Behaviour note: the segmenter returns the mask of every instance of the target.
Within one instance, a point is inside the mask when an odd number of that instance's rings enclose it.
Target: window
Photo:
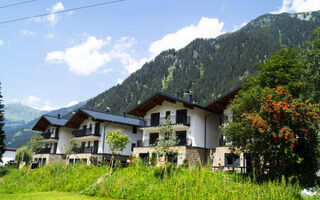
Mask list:
[[[159,137],[159,133],[150,133],[150,137],[149,146],[154,145],[155,145]]]
[[[151,126],[158,126],[160,121],[160,113],[152,113],[151,116]]]
[[[185,145],[187,144],[186,131],[176,131],[176,135],[177,139],[178,140],[177,145],[181,145],[179,146]]]
[[[170,116],[171,111],[170,113],[170,111],[166,111],[166,117],[164,118],[168,119]]]
[[[134,126],[132,129],[132,133],[136,134],[137,132],[137,127]]]
[[[187,124],[187,109],[183,109],[181,110],[177,110],[176,113],[176,124]]]
[[[222,114],[221,116],[220,114],[220,125],[222,125],[228,121],[228,116]]]
[[[174,164],[177,164],[178,157],[178,153],[176,152],[172,153],[169,153],[167,154],[168,158],[168,162],[170,162]]]
[[[136,143],[132,143],[131,146],[131,151],[134,151],[132,150],[136,147]]]
[[[100,136],[100,123],[95,123],[95,135],[96,135]]]
[[[239,156],[234,154],[228,153],[226,153],[225,156],[225,166],[230,166],[235,167],[240,166],[240,160]]]

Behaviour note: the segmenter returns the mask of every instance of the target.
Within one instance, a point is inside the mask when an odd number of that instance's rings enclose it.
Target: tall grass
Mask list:
[[[106,177],[104,181],[100,184],[88,188],[82,193],[89,195],[97,195],[105,196],[117,199],[193,199],[205,199],[269,199],[300,199],[300,189],[298,185],[292,185],[283,180],[279,182],[266,182],[262,184],[257,184],[249,179],[245,178],[238,174],[229,174],[221,172],[212,172],[209,168],[197,169],[185,169],[183,168],[172,170],[167,180],[159,179],[160,168],[155,167],[135,166],[118,170],[111,176]]]
[[[11,170],[9,174],[5,175],[0,182],[0,193],[21,193],[50,191],[73,192],[97,196],[106,196],[113,199],[195,199],[269,199],[301,199],[300,194],[300,189],[297,184],[293,185],[283,180],[279,182],[266,182],[259,184],[238,174],[229,174],[221,172],[213,172],[207,168],[197,169],[174,168],[170,169],[166,179],[158,178],[161,173],[161,169],[156,167],[146,167],[140,164],[126,168],[117,169],[113,174],[108,176],[99,184],[94,184],[98,178],[102,176],[107,169],[104,167],[99,167],[80,165],[70,165],[65,168],[63,165],[52,165],[42,167],[33,171],[27,175],[25,170]]]
[[[91,184],[95,183],[98,178],[105,172],[106,172],[106,168],[104,167],[99,168],[94,166],[80,165],[69,165],[65,167],[63,164],[59,164],[55,165],[47,165],[37,169],[35,169],[28,174],[27,173],[27,168],[20,170],[15,169],[11,169],[9,173],[3,177],[0,183],[0,193],[4,194],[17,193],[40,192],[51,191],[74,192],[78,192],[86,188]]]

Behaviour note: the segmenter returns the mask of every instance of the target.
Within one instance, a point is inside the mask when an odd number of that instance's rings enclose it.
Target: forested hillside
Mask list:
[[[115,86],[93,98],[88,101],[85,107],[90,109],[103,110],[106,106],[110,107],[112,112],[120,113],[128,111],[156,91],[161,91],[172,94],[176,91],[182,93],[189,90],[193,91],[196,103],[204,105],[240,84],[243,77],[250,75],[256,71],[255,65],[263,62],[273,52],[277,51],[281,45],[291,45],[295,47],[300,47],[304,46],[304,42],[310,39],[310,32],[320,25],[320,11],[316,12],[291,14],[286,13],[275,15],[269,14],[261,16],[249,23],[237,32],[226,34],[214,39],[196,39],[184,48],[177,51],[172,49],[163,52],[153,60],[144,64],[142,68],[136,72],[132,74],[120,85]]]

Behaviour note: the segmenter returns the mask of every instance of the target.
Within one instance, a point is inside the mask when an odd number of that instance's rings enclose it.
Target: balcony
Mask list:
[[[177,116],[179,117],[174,116],[170,116],[170,120],[172,121],[171,125],[177,125],[190,126],[190,120],[191,120],[190,116],[183,115]],[[145,119],[144,122],[144,127],[156,127],[165,123],[166,119],[166,117],[162,117],[158,120],[152,119]]]
[[[58,134],[50,132],[45,132],[40,134],[44,139],[46,141],[57,141],[59,139]]]
[[[178,139],[178,143],[174,146],[186,146],[191,147],[192,145],[192,140],[189,138],[184,139],[182,138],[176,138]],[[144,140],[137,140],[137,146],[135,147],[148,147],[155,146],[155,142],[154,144],[150,144],[150,140],[146,139]]]
[[[98,147],[96,146],[92,146],[90,147],[82,147],[76,150],[75,152],[78,153],[82,153],[93,154],[97,154],[98,152]]]
[[[51,148],[44,148],[40,149],[37,153],[38,154],[49,154],[51,150]]]
[[[94,131],[94,133],[92,129],[86,128],[88,129],[84,129],[76,130],[72,131],[72,135],[77,138],[86,137],[94,137],[92,138],[100,137],[100,133],[98,131]]]

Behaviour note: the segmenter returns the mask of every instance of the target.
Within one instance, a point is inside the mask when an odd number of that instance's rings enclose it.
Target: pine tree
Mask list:
[[[2,103],[1,86],[1,82],[0,84],[0,162],[2,162],[2,155],[4,154],[5,150],[5,146],[4,142],[5,138],[5,134],[3,129],[4,125],[4,110],[3,112],[4,105]]]

